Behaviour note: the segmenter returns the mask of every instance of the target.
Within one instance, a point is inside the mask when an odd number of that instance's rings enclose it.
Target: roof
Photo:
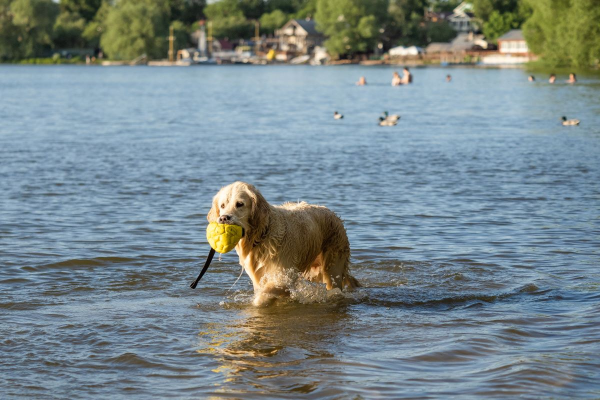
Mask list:
[[[525,40],[523,36],[522,31],[521,29],[513,29],[508,32],[497,39],[499,41],[521,40],[523,41]]]
[[[314,20],[298,19],[294,20],[310,35],[321,35],[321,33],[316,30],[316,24]]]
[[[305,31],[307,35],[314,36],[323,36],[316,28],[316,24],[314,20],[298,19],[292,19],[286,23],[283,27],[278,30],[283,31],[291,25],[295,25]]]
[[[470,2],[464,1],[458,5],[453,11],[455,14],[459,14],[464,13],[471,12],[473,8],[473,6]]]

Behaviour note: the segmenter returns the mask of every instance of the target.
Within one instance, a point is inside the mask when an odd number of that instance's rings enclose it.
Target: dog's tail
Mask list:
[[[346,274],[343,280],[343,284],[344,288],[350,289],[354,289],[362,286],[358,281],[358,280],[349,274]]]

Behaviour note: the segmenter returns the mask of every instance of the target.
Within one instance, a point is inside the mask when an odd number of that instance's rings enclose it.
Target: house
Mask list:
[[[474,15],[472,12],[472,4],[467,2],[463,2],[454,9],[452,14],[448,17],[446,19],[451,26],[455,31],[459,33],[464,32],[471,32],[480,30],[474,20]]]
[[[529,52],[528,47],[521,30],[515,30],[510,31],[504,35],[497,39],[498,43],[498,53],[488,56],[483,58],[482,63],[490,65],[511,65],[522,64],[536,59],[535,55]]]
[[[314,20],[291,19],[283,27],[276,31],[276,34],[279,38],[279,49],[286,52],[306,54],[311,53],[315,46],[320,46],[324,42],[325,38],[321,33],[316,30],[316,24]]]
[[[513,29],[507,33],[497,39],[498,45],[498,49],[499,53],[506,54],[525,54],[530,53],[526,42],[520,29]]]
[[[479,32],[480,28],[475,19],[472,10],[472,3],[464,1],[460,4],[451,12],[435,12],[431,10],[426,10],[424,17],[426,22],[438,23],[439,22],[446,22],[458,33]]]

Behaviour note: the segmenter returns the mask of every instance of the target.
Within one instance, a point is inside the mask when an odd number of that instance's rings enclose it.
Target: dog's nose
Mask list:
[[[223,224],[229,222],[231,219],[231,217],[232,216],[224,214],[226,215],[221,215],[218,220],[219,223]]]

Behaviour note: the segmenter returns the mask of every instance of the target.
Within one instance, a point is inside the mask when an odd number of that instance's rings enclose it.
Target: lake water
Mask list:
[[[548,84],[545,75],[532,84],[523,70],[414,68],[415,84],[405,87],[390,87],[393,69],[381,67],[265,67],[235,66],[182,68],[53,66],[0,66],[0,398],[312,398],[316,399],[465,398],[600,398],[600,76],[582,76],[576,85]],[[208,252],[205,217],[217,189],[238,179],[255,184],[270,203],[302,200],[328,206],[344,219],[352,250],[351,271],[365,287],[341,297],[328,297],[323,288],[305,284],[294,292],[294,301],[263,308],[252,307],[252,287],[246,274],[232,287],[240,271],[234,251],[215,261],[196,290],[189,289]],[[377,127],[377,118],[383,110],[403,116],[396,127]],[[563,115],[583,121],[579,127],[562,127],[558,120]],[[362,74],[370,84],[364,88],[353,85]],[[332,119],[335,110],[346,116],[342,121]]]

